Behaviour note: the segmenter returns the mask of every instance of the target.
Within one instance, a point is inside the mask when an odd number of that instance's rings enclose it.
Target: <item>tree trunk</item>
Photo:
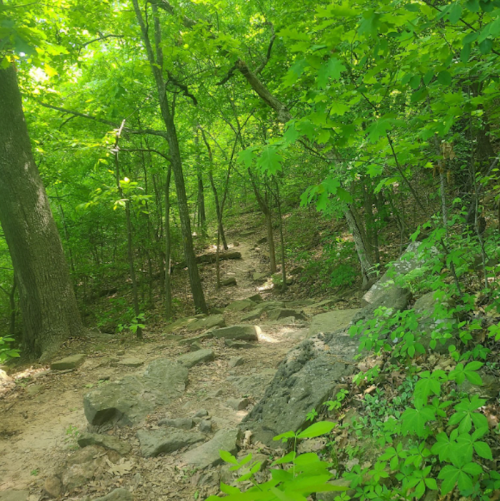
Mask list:
[[[165,311],[166,319],[169,320],[172,318],[172,301],[171,278],[171,246],[170,223],[170,193],[171,175],[172,169],[169,165],[165,187],[165,273],[164,277],[165,295]]]
[[[83,328],[61,242],[44,187],[34,160],[27,128],[22,108],[22,101],[16,78],[16,68],[12,65],[4,70],[0,70],[0,219],[12,259],[18,287],[23,323],[24,348],[29,356],[40,357],[42,361],[48,360],[68,337],[82,335]]]
[[[161,114],[166,127],[166,136],[169,147],[169,151],[176,188],[183,241],[184,251],[187,265],[194,305],[197,312],[208,313],[195,256],[185,187],[181,157],[176,128],[173,117],[173,113],[167,100],[166,88],[162,73],[163,63],[163,55],[161,47],[161,32],[156,8],[153,4],[153,9],[155,29],[155,37],[156,59],[148,34],[148,30],[146,26],[137,0],[133,0],[134,9],[141,29],[142,36],[147,52],[148,59],[156,82]]]

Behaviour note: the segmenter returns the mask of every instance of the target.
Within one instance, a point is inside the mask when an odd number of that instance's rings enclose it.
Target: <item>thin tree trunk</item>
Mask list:
[[[171,246],[170,223],[170,191],[171,175],[172,169],[169,165],[165,187],[165,273],[164,277],[165,293],[165,311],[166,319],[169,320],[172,318],[172,301],[171,278]]]
[[[120,169],[118,155],[118,145],[123,128],[125,124],[125,120],[123,120],[120,128],[117,132],[114,148],[113,148],[115,160],[115,172],[117,187],[121,199],[125,201],[126,226],[127,230],[127,254],[133,290],[133,301],[135,317],[137,318],[140,314],[140,308],[139,303],[137,282],[135,270],[132,233],[133,233],[131,221],[130,200],[125,195],[121,185],[120,174]],[[138,326],[136,333],[137,338],[142,339],[142,329]]]
[[[166,127],[170,158],[176,187],[184,250],[195,308],[197,312],[208,313],[195,256],[184,180],[181,157],[176,128],[174,122],[173,113],[167,100],[165,81],[162,74],[163,62],[163,54],[161,46],[161,30],[158,17],[157,7],[153,5],[156,57],[153,50],[145,23],[137,0],[133,0],[134,9],[141,29],[142,36],[147,52],[148,59],[156,82],[161,114]]]
[[[283,223],[281,207],[280,194],[279,185],[277,181],[275,181],[276,187],[276,199],[278,211],[279,222],[279,226],[281,249],[281,256],[282,276],[282,280],[283,284],[282,288],[282,292],[285,292],[287,288],[286,270],[285,263],[285,244],[283,228]]]
[[[71,282],[67,264],[45,190],[33,157],[14,65],[0,70],[0,220],[9,249],[16,276],[23,322],[24,351],[31,356],[46,361],[56,352],[62,342],[71,337],[80,336],[84,331]]]

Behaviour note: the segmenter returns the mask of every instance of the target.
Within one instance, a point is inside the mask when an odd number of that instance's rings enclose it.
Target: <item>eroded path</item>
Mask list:
[[[160,422],[166,419],[191,419],[192,431],[177,435],[202,433],[205,443],[222,431],[234,429],[263,394],[285,354],[307,336],[311,317],[331,307],[332,301],[323,303],[309,299],[283,302],[286,298],[273,294],[270,281],[254,281],[254,274],[266,271],[254,243],[240,238],[236,249],[242,253],[242,259],[221,262],[222,278],[236,278],[237,286],[215,289],[208,281],[215,273],[212,265],[201,267],[211,304],[220,307],[230,305],[221,312],[226,326],[241,324],[257,325],[260,330],[258,342],[207,336],[188,342],[204,331],[190,331],[188,322],[169,332],[146,332],[146,342],[139,344],[131,337],[114,337],[101,334],[73,343],[65,349],[63,355],[82,353],[86,355],[84,362],[74,370],[57,372],[45,367],[35,368],[16,375],[16,382],[7,383],[8,390],[0,400],[0,498],[18,501],[52,498],[65,499],[95,499],[119,487],[127,488],[135,500],[197,499],[218,492],[219,481],[229,474],[220,466],[199,470],[187,461],[188,443],[167,454],[144,458],[144,441],[140,443],[137,433],[166,429]],[[186,353],[195,353],[200,350],[212,350],[214,359],[190,367],[184,391],[166,405],[152,411],[138,424],[122,427],[91,427],[91,431],[112,435],[131,447],[131,452],[95,445],[79,449],[77,442],[89,428],[81,402],[85,394],[113,384],[126,376],[142,376],[149,363],[158,358],[173,360]],[[263,444],[238,441],[241,448],[267,451]],[[238,302],[260,293],[263,302]]]

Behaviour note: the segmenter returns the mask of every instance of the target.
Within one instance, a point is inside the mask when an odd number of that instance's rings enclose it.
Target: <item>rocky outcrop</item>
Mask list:
[[[137,436],[140,442],[141,452],[144,457],[155,457],[162,453],[170,453],[201,441],[205,440],[205,435],[202,433],[185,431],[173,428],[166,429],[150,430],[141,430],[137,432]]]
[[[338,330],[347,328],[356,314],[360,312],[360,309],[348,309],[344,310],[336,310],[325,313],[319,314],[313,317],[308,333],[308,337],[311,337],[322,332],[332,332],[332,330]]]
[[[91,391],[84,396],[84,409],[86,417],[90,424],[97,427],[107,424],[130,425],[140,422],[144,417],[158,406],[167,404],[174,399],[178,398],[184,391],[188,375],[188,369],[182,365],[170,359],[159,359],[152,362],[147,368],[143,376],[128,376],[117,382],[109,383]]]

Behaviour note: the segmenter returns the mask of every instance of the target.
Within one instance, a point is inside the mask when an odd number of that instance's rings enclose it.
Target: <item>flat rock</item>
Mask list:
[[[187,353],[178,357],[177,361],[186,367],[190,368],[201,363],[213,361],[215,357],[213,350],[207,349],[202,349],[188,353]]]
[[[253,281],[259,282],[263,282],[267,281],[269,275],[266,273],[262,273],[256,272],[252,274]]]
[[[268,319],[272,321],[278,321],[287,318],[292,318],[298,320],[307,320],[303,312],[292,309],[282,308],[277,308],[269,311],[268,315]]]
[[[225,279],[220,281],[221,286],[236,286],[237,284],[236,278],[232,277],[231,278]]]
[[[106,449],[112,450],[117,452],[121,455],[126,455],[130,453],[132,449],[130,444],[121,440],[116,437],[109,435],[102,434],[88,433],[84,432],[79,435],[77,441],[78,445],[82,448],[89,446],[95,445],[103,447]]]
[[[271,383],[267,388],[263,397],[244,419],[241,425],[243,429],[252,431],[255,439],[267,444],[276,446],[272,439],[277,435],[290,430],[297,431],[306,424],[306,415],[311,409],[319,407],[354,370],[354,357],[357,353],[358,340],[351,338],[345,330],[325,335],[319,335],[306,340],[290,351],[280,365]]]
[[[181,461],[193,467],[201,469],[221,464],[223,462],[218,452],[221,450],[227,451],[234,455],[237,451],[237,443],[239,436],[239,429],[228,429],[218,431],[211,440],[200,446],[185,453],[181,457]]]
[[[119,366],[130,367],[139,367],[144,364],[144,361],[134,357],[128,357],[130,358],[125,358],[119,361],[118,361],[117,365]]]
[[[79,367],[84,362],[86,358],[86,354],[74,354],[76,355],[69,356],[59,360],[52,362],[50,366],[52,370],[66,370],[75,369]]]
[[[193,419],[189,418],[178,418],[172,419],[166,418],[159,421],[157,425],[171,427],[183,429],[188,430],[193,429],[194,425]]]
[[[194,416],[195,418],[199,418],[204,417],[209,415],[208,411],[205,409],[201,409],[195,413]]]
[[[226,401],[226,405],[232,409],[237,411],[245,409],[249,404],[250,402],[248,398],[242,398],[238,399],[229,399]]]
[[[94,426],[101,426],[108,423],[124,426],[137,423],[158,406],[167,404],[181,396],[184,391],[188,376],[188,369],[182,365],[169,359],[157,359],[148,366],[143,376],[128,376],[119,381],[106,384],[91,391],[84,396],[84,411],[89,423]]]
[[[58,498],[62,495],[63,491],[63,485],[60,479],[56,476],[48,476],[45,480],[43,489],[48,496],[54,498]]]
[[[243,365],[244,361],[245,360],[241,357],[232,357],[229,361],[229,367],[233,368],[238,366]]]
[[[360,309],[348,309],[344,310],[336,310],[314,316],[311,322],[308,333],[308,338],[321,332],[328,333],[343,329],[349,326],[350,323],[357,313],[361,311]]]
[[[184,317],[186,318],[181,318],[175,321],[166,327],[166,332],[169,333],[184,329],[191,323],[197,320],[193,317]]]
[[[94,499],[93,501],[133,501],[133,496],[127,489],[121,488],[117,488],[110,493],[105,496]]]
[[[254,302],[255,303],[262,303],[264,300],[260,294],[256,294],[246,298],[249,300]]]
[[[202,420],[199,424],[198,428],[200,431],[201,432],[205,434],[208,434],[212,432],[212,421],[210,420]]]
[[[224,343],[226,347],[236,349],[242,349],[253,348],[256,346],[253,344],[249,343],[240,341],[236,341],[229,339],[224,339]]]
[[[0,501],[27,501],[29,496],[29,491],[25,490],[8,490],[0,492]]]
[[[195,432],[190,432],[171,428],[166,430],[162,429],[156,430],[138,430],[137,435],[140,442],[141,454],[145,457],[155,457],[162,453],[169,453],[196,443],[205,440],[205,436],[201,433]]]
[[[224,316],[220,314],[212,315],[203,318],[197,319],[187,325],[186,329],[191,332],[198,330],[206,330],[211,329],[215,327],[222,327],[226,326]]]
[[[219,329],[213,330],[212,333],[215,338],[229,339],[234,340],[254,341],[258,341],[260,332],[260,328],[258,326],[246,325],[235,325]]]
[[[238,300],[231,303],[224,309],[227,311],[233,311],[237,312],[240,311],[244,311],[253,307],[257,304],[253,301],[248,299],[244,299],[242,300]]]
[[[252,321],[260,318],[263,313],[262,309],[258,308],[256,308],[248,313],[242,317],[241,318],[242,321]]]
[[[267,369],[262,372],[253,374],[246,376],[229,376],[227,380],[236,390],[240,396],[250,396],[255,398],[259,398],[263,396],[266,389],[270,382],[272,381],[276,371],[275,369]]]

